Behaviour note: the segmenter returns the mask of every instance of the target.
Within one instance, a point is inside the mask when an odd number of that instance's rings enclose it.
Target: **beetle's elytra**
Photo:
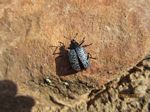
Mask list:
[[[88,52],[87,54],[84,48],[84,46],[81,46],[84,42],[85,37],[84,39],[83,37],[83,41],[82,39],[81,43],[79,43],[74,39],[77,35],[76,33],[76,35],[72,40],[71,38],[71,42],[70,45],[68,49],[69,49],[68,55],[70,64],[71,64],[72,68],[76,71],[80,71],[84,69],[87,69],[90,65],[89,59],[90,57]]]

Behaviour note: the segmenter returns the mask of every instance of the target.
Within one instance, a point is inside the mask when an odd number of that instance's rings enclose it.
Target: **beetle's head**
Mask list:
[[[72,39],[71,42],[70,47],[73,49],[79,46],[79,43],[74,39]]]
[[[71,44],[78,45],[78,44],[75,39],[72,39],[71,42]]]
[[[75,39],[78,34],[77,32],[76,35],[72,38],[70,39],[65,37],[65,36],[63,37],[69,40],[70,40],[71,44],[70,42],[70,47],[68,48],[72,49],[76,49],[74,48],[81,46],[79,44]]]

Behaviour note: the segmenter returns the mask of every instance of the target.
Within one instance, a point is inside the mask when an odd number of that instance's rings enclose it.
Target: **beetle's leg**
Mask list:
[[[87,59],[91,58],[90,57],[90,53],[87,54]]]
[[[58,47],[56,47],[53,53],[53,55],[58,54],[57,52],[56,54],[56,51]]]
[[[58,48],[59,47],[63,46],[64,47],[65,46],[64,43],[60,42],[59,41],[60,45],[61,46],[49,46],[51,47],[55,47],[55,49],[53,53],[53,55],[59,54],[60,53],[56,53],[56,52]]]
[[[85,41],[85,37],[84,37],[79,45],[80,47]]]
[[[61,53],[53,53],[53,55],[59,54]]]
[[[65,47],[64,43],[59,41],[60,45],[60,47]]]
[[[82,47],[87,47],[93,44],[94,43],[91,43],[87,45],[83,45]]]
[[[87,59],[91,58],[92,59],[96,59],[98,58],[93,58],[91,54],[89,53],[88,52]]]
[[[56,52],[58,48],[59,47],[56,47],[53,53],[53,55],[60,54],[62,53],[56,53]]]

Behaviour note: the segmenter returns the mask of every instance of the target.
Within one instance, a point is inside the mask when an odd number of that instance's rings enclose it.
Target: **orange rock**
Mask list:
[[[59,41],[63,42],[67,48],[71,42],[63,37],[65,36],[71,39],[75,33],[79,33],[79,36],[77,37],[77,41],[81,41],[83,37],[86,37],[86,41],[85,44],[93,43],[94,44],[86,48],[87,52],[90,52],[93,56],[97,58],[96,60],[91,60],[91,67],[87,71],[83,71],[80,73],[76,73],[75,78],[77,74],[77,76],[84,75],[91,78],[97,79],[100,85],[101,85],[112,79],[117,77],[116,73],[126,70],[134,65],[143,58],[148,51],[150,46],[150,37],[149,39],[150,31],[150,18],[149,11],[150,9],[148,0],[139,1],[135,0],[91,0],[54,0],[46,1],[40,0],[36,1],[26,0],[14,0],[14,2],[11,2],[7,8],[10,10],[5,9],[5,13],[3,17],[0,22],[1,33],[1,37],[6,37],[4,43],[6,43],[12,47],[18,49],[13,50],[15,58],[14,60],[22,65],[22,69],[27,66],[33,76],[38,77],[44,76],[42,74],[51,74],[63,77],[67,76],[67,78],[71,76],[76,72],[70,71],[70,66],[67,60],[66,50],[59,51],[57,48],[56,52],[61,52],[65,57],[58,57],[52,55],[55,48],[50,46],[57,46]],[[11,14],[8,13],[8,11],[11,10]],[[14,53],[18,53],[17,55]],[[24,72],[21,74],[25,74]]]

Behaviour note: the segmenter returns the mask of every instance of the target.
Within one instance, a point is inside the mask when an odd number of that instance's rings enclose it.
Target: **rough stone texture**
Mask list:
[[[18,105],[18,101],[23,104],[18,108],[14,106],[14,110],[20,112],[20,109],[27,106],[26,110],[21,110],[27,112],[31,110],[32,106],[35,105],[32,112],[55,112],[59,111],[66,112],[85,112],[102,112],[100,111],[107,112],[111,111],[118,112],[135,111],[144,112],[150,110],[150,101],[149,103],[150,93],[149,80],[150,68],[149,57],[143,60],[142,60],[150,49],[150,0],[0,0],[0,81],[0,102],[0,106],[5,97],[10,100],[6,100],[6,107],[4,106],[0,107],[0,111],[4,112],[12,107],[11,104]],[[77,73],[72,72],[68,63],[66,52],[70,41],[63,37],[72,38],[78,32],[77,41],[81,41],[83,37],[86,37],[86,43],[83,45],[93,43],[93,45],[86,47],[87,52],[90,52],[97,60],[91,60],[91,66],[88,70]],[[59,41],[63,42],[66,46],[67,49],[54,47],[59,45]],[[12,96],[9,94],[4,95],[5,91],[12,92]],[[56,48],[56,52],[61,52],[57,55],[52,55]],[[117,79],[111,82],[108,81],[115,79]],[[123,71],[128,71],[127,73],[123,73]],[[14,85],[11,88],[10,84]],[[17,99],[21,96],[22,99]],[[61,57],[58,55],[64,55]],[[134,68],[133,66],[137,64]]]
[[[150,55],[149,58],[146,58],[140,62],[126,73],[124,73],[122,77],[117,79],[113,81],[108,84],[106,84],[104,89],[100,90],[97,91],[92,94],[92,100],[90,95],[90,99],[87,103],[87,110],[85,109],[86,111],[91,112],[95,111],[98,112],[102,112],[100,111],[107,112],[149,112],[150,110],[150,92],[149,94],[150,88],[150,66],[148,66],[144,64],[145,62],[148,63],[150,62]]]

